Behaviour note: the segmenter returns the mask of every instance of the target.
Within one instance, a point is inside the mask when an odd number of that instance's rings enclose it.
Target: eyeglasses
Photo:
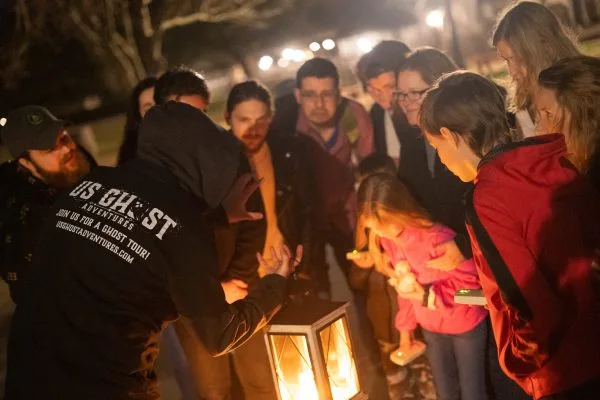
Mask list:
[[[403,102],[408,100],[413,101],[420,100],[423,96],[429,89],[430,88],[428,88],[418,91],[411,91],[404,93],[406,92],[395,91],[394,94],[397,100]]]
[[[338,93],[337,91],[327,91],[320,93],[310,91],[308,92],[301,92],[302,99],[308,102],[315,103],[320,99],[323,102],[332,102],[336,101]]]

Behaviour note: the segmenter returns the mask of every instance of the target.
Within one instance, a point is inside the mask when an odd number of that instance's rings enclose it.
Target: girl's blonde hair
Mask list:
[[[409,191],[408,187],[395,176],[384,173],[377,173],[370,176],[363,181],[358,191],[358,205],[359,213],[356,237],[357,248],[363,248],[369,244],[369,251],[379,251],[367,235],[366,226],[369,220],[374,219],[382,223],[395,222],[403,226],[429,227],[433,224],[428,214]]]
[[[509,7],[500,15],[492,37],[492,44],[497,47],[499,41],[505,41],[513,51],[521,63],[525,66],[527,73],[525,84],[519,86],[516,82],[512,82],[512,92],[511,111],[527,110],[531,105],[533,94],[539,73],[561,59],[580,55],[573,37],[559,21],[555,14],[542,4],[528,1],[523,1]]]
[[[570,125],[566,140],[570,159],[581,172],[586,173],[591,161],[598,150],[600,145],[600,109],[597,104],[600,99],[600,59],[586,56],[580,56],[574,58],[562,60],[551,67],[541,72],[539,76],[539,85],[550,90],[554,91],[559,106],[570,114]],[[565,123],[561,120],[561,126]]]

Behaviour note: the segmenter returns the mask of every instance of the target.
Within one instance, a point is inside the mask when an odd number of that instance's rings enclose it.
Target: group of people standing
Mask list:
[[[328,243],[351,287],[361,320],[361,334],[377,348],[390,399],[414,398],[415,380],[408,369],[389,361],[395,351],[409,353],[422,337],[439,400],[526,399],[595,399],[600,391],[600,173],[600,113],[595,105],[600,95],[600,60],[582,55],[556,17],[542,4],[524,1],[511,6],[500,17],[491,41],[507,64],[513,84],[509,91],[479,74],[460,70],[446,54],[434,48],[411,49],[400,41],[384,41],[359,60],[356,73],[375,104],[369,114],[360,104],[341,95],[339,74],[332,61],[314,57],[298,69],[295,89],[274,99],[267,88],[254,80],[235,85],[229,93],[224,116],[229,132],[206,116],[212,96],[203,76],[182,66],[141,82],[133,92],[117,168],[100,167],[68,136],[66,123],[42,107],[30,106],[10,112],[0,134],[14,160],[1,166],[0,262],[17,308],[11,324],[6,399],[154,399],[159,397],[154,369],[161,334],[185,397],[208,399],[275,399],[276,393],[264,340],[257,333],[284,302],[287,278],[297,266],[296,276],[309,282],[311,295],[328,298],[330,291],[325,252]],[[483,289],[487,307],[455,303],[455,293],[462,289]]]

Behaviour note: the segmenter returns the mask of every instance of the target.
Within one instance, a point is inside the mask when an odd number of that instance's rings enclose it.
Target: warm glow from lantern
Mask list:
[[[272,347],[278,361],[276,366],[277,380],[282,400],[319,400],[319,396],[316,382],[310,361],[306,339],[304,336],[288,335],[273,335],[271,338]]]
[[[268,347],[270,362],[275,379],[279,400],[367,400],[368,396],[361,391],[354,351],[352,345],[346,311],[349,303],[336,303],[318,299],[306,298],[301,302],[289,304],[281,313],[274,318],[265,335]]]
[[[278,380],[279,388],[283,400],[319,400],[319,397],[313,372],[309,369],[306,369],[299,373],[295,381],[285,380]],[[277,373],[280,377],[282,374],[280,368]]]
[[[348,332],[344,319],[341,318],[321,332],[321,339],[325,354],[326,364],[333,400],[346,400],[351,398],[359,392],[359,386],[356,366],[352,357]]]

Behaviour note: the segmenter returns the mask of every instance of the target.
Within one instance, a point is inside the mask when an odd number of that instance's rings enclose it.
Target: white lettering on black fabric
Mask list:
[[[110,241],[88,230],[67,222],[61,221],[57,221],[56,226],[57,228],[76,234],[97,244],[112,252],[130,264],[132,264],[134,260],[134,257],[122,249],[117,245]]]
[[[84,200],[87,202],[81,206],[81,210],[115,223],[131,231],[139,222],[145,228],[151,231],[161,241],[166,233],[179,226],[174,219],[158,208],[152,206],[135,195],[127,192],[121,189],[104,187],[99,183],[87,180],[82,182],[69,193],[69,196],[73,197],[79,200]]]
[[[79,203],[74,209],[61,209],[55,214],[58,218],[56,228],[75,234],[104,248],[130,264],[138,260],[148,260],[151,256],[151,252],[141,244],[129,236],[136,227],[141,227],[155,236],[158,240],[162,240],[174,230],[180,229],[179,223],[160,209],[152,206],[147,202],[135,195],[124,190],[105,186],[97,182],[87,180],[82,182],[68,194]]]

